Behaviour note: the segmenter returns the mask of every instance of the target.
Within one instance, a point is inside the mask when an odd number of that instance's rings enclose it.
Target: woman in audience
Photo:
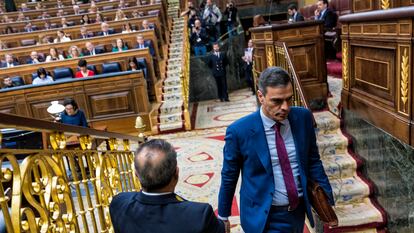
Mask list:
[[[50,37],[50,36],[42,34],[40,34],[38,35],[39,39],[39,42],[38,40],[37,45],[46,44],[52,44],[53,42],[53,38]]]
[[[89,13],[97,13],[98,11],[97,7],[98,6],[95,5],[91,6],[88,10]]]
[[[16,18],[16,22],[22,22],[27,20],[23,12],[19,12],[18,15],[17,20]]]
[[[134,32],[137,30],[133,30],[131,25],[130,23],[126,23],[123,25],[123,29],[122,33],[127,33]]]
[[[85,14],[81,16],[80,24],[82,25],[86,25],[91,23],[90,19],[89,18],[88,14]]]
[[[41,3],[42,2],[37,2],[36,7],[35,5],[35,10],[43,10],[44,8]]]
[[[59,30],[58,32],[57,30],[57,38],[54,39],[54,43],[58,43],[63,42],[71,41],[71,39],[65,35],[64,31],[63,30]]]
[[[88,125],[84,112],[80,110],[75,100],[74,100],[70,98],[64,100],[63,104],[65,108],[65,110],[61,113],[60,117],[56,118],[55,120],[64,124],[74,125],[77,126],[88,127]]]
[[[128,50],[128,48],[125,44],[123,40],[119,38],[119,39],[116,40],[116,46],[113,46],[112,52],[119,52]]]
[[[134,71],[138,70],[138,62],[135,56],[128,58],[128,62],[127,65],[128,63],[127,70],[130,71]]]
[[[37,77],[33,80],[32,84],[35,85],[51,83],[54,81],[52,77],[48,75],[45,69],[43,68],[39,68],[37,71]]]
[[[61,28],[65,28],[69,27],[69,26],[65,17],[62,17],[61,20]]]
[[[132,13],[132,17],[135,18],[139,18],[140,16],[138,12],[138,10],[134,10]]]
[[[122,9],[118,9],[115,16],[115,21],[125,20],[128,19]]]
[[[83,57],[83,55],[80,50],[76,45],[72,45],[69,49],[68,52],[68,57],[67,55],[68,60],[70,58],[76,58]]]
[[[12,23],[13,21],[13,19],[8,17],[9,16],[4,14],[2,17],[1,23]]]
[[[51,53],[47,56],[45,61],[47,62],[60,60],[64,60],[64,57],[60,54],[58,52],[56,48],[55,47],[51,47],[49,53]]]
[[[76,72],[75,77],[76,78],[81,78],[93,76],[96,74],[91,70],[87,69],[87,61],[84,59],[80,59],[78,63],[79,71]]]
[[[104,18],[102,14],[100,13],[96,13],[95,23],[100,23],[104,22]]]

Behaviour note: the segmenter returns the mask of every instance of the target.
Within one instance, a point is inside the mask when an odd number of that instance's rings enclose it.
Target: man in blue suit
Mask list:
[[[178,181],[179,170],[177,166],[177,154],[171,144],[164,140],[159,139],[155,139],[142,144],[139,148],[136,154],[135,163],[136,174],[141,183],[142,188],[142,192],[129,192],[121,193],[114,197],[110,205],[110,213],[115,233],[131,233],[133,232],[146,233],[225,233],[223,221],[217,219],[211,206],[206,203],[199,203],[187,201],[173,192]]]
[[[155,57],[155,51],[154,46],[153,46],[151,41],[149,40],[145,41],[143,35],[139,34],[138,36],[137,34],[136,41],[137,41],[136,48],[149,48],[149,51],[152,57]]]
[[[307,192],[307,179],[318,182],[327,193],[333,206],[333,199],[332,190],[322,165],[318,151],[311,112],[305,108],[295,107],[290,107],[293,96],[293,89],[289,75],[286,71],[278,67],[270,67],[262,72],[259,81],[258,97],[261,104],[260,110],[240,119],[229,126],[226,133],[222,173],[222,181],[219,194],[219,217],[229,226],[228,217],[231,213],[232,202],[240,171],[242,177],[240,193],[240,202],[241,224],[245,233],[259,233],[264,232],[271,233],[302,233],[306,213],[312,226],[314,224]]]
[[[315,19],[318,20],[323,20],[324,22],[324,28],[327,30],[329,30],[336,27],[337,21],[337,16],[335,12],[332,9],[328,8],[329,4],[328,0],[318,0],[317,3],[317,8],[315,11]]]

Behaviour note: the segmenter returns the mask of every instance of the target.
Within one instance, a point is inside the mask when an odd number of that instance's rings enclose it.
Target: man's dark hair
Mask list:
[[[317,1],[322,1],[324,5],[325,3],[328,8],[329,4],[328,0],[319,0]]]
[[[174,176],[176,171],[177,163],[177,154],[172,145],[166,141],[161,139],[153,139],[141,145],[137,150],[134,163],[136,171],[142,186],[144,188],[148,191],[152,191],[161,189],[168,185]],[[160,152],[163,156],[160,161],[156,162],[151,158],[156,154],[160,154]],[[139,162],[138,159],[138,155],[142,153],[145,148],[147,151],[143,156],[146,160]]]
[[[288,7],[289,10],[293,10],[297,11],[297,6],[294,4],[290,4]]]
[[[258,88],[264,96],[267,92],[267,87],[280,87],[280,86],[284,87],[291,83],[291,79],[289,74],[283,69],[280,67],[268,67],[261,73],[258,84]]]
[[[213,44],[213,46],[216,45],[220,46],[219,42],[215,41],[217,42],[213,42],[212,46]]]
[[[70,98],[66,98],[63,103],[63,106],[72,105],[74,110],[77,110],[78,109],[78,105],[76,101],[74,99]]]

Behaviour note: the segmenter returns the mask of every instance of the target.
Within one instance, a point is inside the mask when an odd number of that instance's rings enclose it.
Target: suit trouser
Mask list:
[[[227,85],[226,77],[225,75],[223,76],[214,76],[217,85],[218,95],[219,99],[222,100],[228,100]]]
[[[279,210],[272,208],[269,213],[265,228],[264,233],[303,233],[304,224],[305,218],[305,205],[302,201],[297,208],[293,211]]]

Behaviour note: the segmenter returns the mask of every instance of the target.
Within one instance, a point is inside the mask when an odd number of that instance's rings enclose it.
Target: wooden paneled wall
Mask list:
[[[321,21],[308,21],[291,24],[285,24],[251,28],[252,37],[254,44],[254,54],[255,70],[260,72],[266,68],[275,64],[274,60],[276,59],[273,46],[274,41],[285,42],[291,54],[296,71],[302,84],[302,86],[309,101],[317,99],[326,99],[327,95],[327,89],[326,64],[324,52],[323,25]]]
[[[148,99],[146,83],[142,72],[136,71],[128,74],[110,77],[94,78],[87,78],[55,83],[50,85],[32,86],[15,90],[0,91],[0,112],[9,113],[32,118],[48,120],[53,120],[46,110],[52,101],[58,100],[62,102],[66,98],[70,97],[75,99],[80,107],[85,113],[88,120],[93,126],[106,125],[109,131],[113,131],[134,132],[135,130],[133,124],[137,115],[142,116],[147,127],[147,131],[151,130],[151,124],[149,115],[152,109]],[[113,123],[107,124],[109,122]]]
[[[414,145],[413,88],[413,41],[414,37],[413,30],[414,23],[413,19],[414,7],[408,7],[359,13],[341,17],[342,24],[343,80],[342,103],[344,107],[360,114],[366,119],[407,144]]]

